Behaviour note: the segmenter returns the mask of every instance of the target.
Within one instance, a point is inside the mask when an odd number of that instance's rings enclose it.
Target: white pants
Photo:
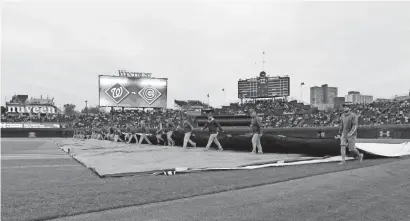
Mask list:
[[[220,143],[219,142],[217,137],[218,133],[214,133],[216,134],[210,134],[210,135],[206,148],[209,149],[209,148],[214,141],[215,143],[221,151],[221,149],[223,149]]]
[[[113,141],[115,136],[114,134],[110,134],[110,140]]]
[[[120,136],[116,134],[115,134],[113,138],[114,143],[115,142],[118,142],[120,140]]]
[[[263,135],[255,133],[254,132],[252,139],[252,144],[253,148],[252,152],[256,152],[256,147],[258,148],[258,152],[261,153],[263,153],[262,148],[261,142],[260,141],[260,137]]]
[[[137,145],[138,143],[138,139],[136,134],[134,134],[130,133],[128,139],[129,137],[128,142],[129,143],[130,143],[133,137],[134,138],[135,138]]]
[[[168,131],[167,134],[167,141],[169,146],[176,144],[175,143],[172,139],[173,131]]]
[[[143,135],[142,133],[139,141],[139,144],[142,144],[142,141],[145,140],[148,144],[152,144],[147,137],[146,134],[143,133]]]
[[[95,139],[102,140],[103,140],[103,138],[102,134],[97,134],[97,138]]]
[[[124,137],[126,141],[130,138],[128,137],[131,137],[131,134],[129,133],[124,133],[125,136]]]
[[[157,134],[156,136],[158,144],[161,142],[159,141],[163,141],[164,143],[164,139],[162,138],[162,134]]]
[[[188,143],[188,142],[193,146],[197,145],[191,140],[190,141],[191,133],[192,132],[188,132],[186,133],[185,134],[184,138],[183,147],[186,148]]]

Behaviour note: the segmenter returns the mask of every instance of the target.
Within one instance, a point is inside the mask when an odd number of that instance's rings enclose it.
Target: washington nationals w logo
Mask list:
[[[105,93],[113,100],[118,104],[119,103],[131,93],[124,87],[121,84],[117,83],[116,83],[106,90]]]
[[[113,98],[118,98],[122,96],[123,92],[123,87],[118,87],[120,88],[112,88],[111,90],[111,94]]]

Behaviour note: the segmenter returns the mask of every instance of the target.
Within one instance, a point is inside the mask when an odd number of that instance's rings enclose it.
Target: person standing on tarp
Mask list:
[[[141,136],[139,142],[139,144],[142,144],[143,139],[144,140],[150,145],[152,145],[152,144],[149,140],[147,136],[148,133],[149,135],[149,131],[147,126],[144,119],[143,121],[142,119],[141,124]]]
[[[262,135],[261,130],[261,123],[259,119],[255,110],[252,110],[251,113],[252,120],[251,121],[251,126],[253,131],[252,142],[252,146],[253,148],[251,153],[256,153],[256,148],[258,148],[258,152],[259,154],[263,154],[262,146],[261,143],[260,139]]]
[[[104,126],[103,129],[103,140],[109,140],[110,132],[110,127],[108,126]]]
[[[117,127],[115,127],[114,132],[114,142],[124,142],[121,137],[122,133],[121,129]]]
[[[129,138],[127,143],[130,144],[132,140],[132,138],[134,138],[136,142],[136,144],[138,144],[137,129],[138,128],[134,125],[130,125],[129,130],[130,131]]]
[[[174,146],[175,144],[175,143],[172,138],[172,136],[174,132],[176,129],[175,125],[174,124],[171,119],[167,119],[166,122],[166,127],[167,133],[166,131],[167,136],[167,140],[168,146]]]
[[[163,133],[164,135],[164,129],[165,131],[164,126],[163,128],[160,124],[157,129],[159,129],[154,133],[156,133],[157,145],[161,145],[160,144],[162,140],[164,147],[166,144],[165,140],[162,137]]]
[[[115,137],[114,131],[115,133],[115,128],[112,124],[109,128],[109,140],[112,141],[114,140],[114,135]]]
[[[124,131],[124,140],[127,144],[128,142],[128,141],[131,136],[131,130],[130,125],[126,125],[126,127]]]
[[[355,144],[356,138],[357,136],[358,118],[356,114],[352,113],[349,106],[345,104],[344,107],[344,113],[340,116],[341,125],[339,129],[339,135],[335,138],[340,138],[341,142],[341,152],[342,160],[339,164],[343,165],[344,163],[345,165],[346,151],[346,145],[349,149],[349,150],[355,154],[359,162],[361,163],[363,159],[363,154],[362,154],[356,149]]]
[[[206,148],[206,150],[209,150],[210,147],[213,142],[218,146],[220,152],[221,151],[223,150],[222,146],[218,140],[217,136],[218,134],[218,128],[223,134],[224,132],[224,131],[218,122],[213,118],[212,114],[209,113],[208,116],[208,120],[205,124],[203,128],[200,130],[206,130],[204,129],[208,128],[210,134],[208,142]]]
[[[196,143],[191,140],[190,138],[192,134],[193,128],[193,127],[186,117],[184,120],[183,126],[185,134],[183,142],[183,148],[187,148],[187,144],[189,143],[194,147],[196,147]]]
[[[104,139],[103,136],[103,128],[98,128],[98,126],[95,130],[96,132],[96,139],[99,140],[103,140]]]

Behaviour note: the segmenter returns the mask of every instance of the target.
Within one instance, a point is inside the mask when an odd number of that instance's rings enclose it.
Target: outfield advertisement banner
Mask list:
[[[1,128],[23,128],[23,124],[21,123],[1,123]]]
[[[163,78],[139,78],[129,77],[107,76],[99,75],[99,106],[106,107],[129,107],[152,108],[167,108],[167,79]]]
[[[1,123],[1,128],[60,128],[60,125],[55,123]]]
[[[24,128],[60,128],[60,125],[59,124],[51,123],[43,123],[39,124],[31,123],[29,124],[23,124]]]

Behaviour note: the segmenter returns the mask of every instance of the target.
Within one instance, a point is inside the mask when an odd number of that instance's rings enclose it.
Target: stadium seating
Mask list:
[[[239,116],[248,115],[250,109],[256,109],[262,120],[263,126],[269,128],[335,126],[339,126],[339,117],[342,112],[341,110],[325,111],[320,111],[307,105],[302,104],[295,101],[273,100],[257,100],[256,102],[233,103],[220,109],[214,109],[214,115],[235,115]],[[180,125],[182,117],[187,117],[186,113],[182,110],[176,109],[169,109],[167,110],[154,110],[150,111],[128,110],[122,110],[111,113],[104,112],[94,113],[83,112],[75,116],[70,116],[62,114],[43,116],[4,115],[2,112],[2,122],[58,122],[66,127],[81,128],[96,128],[111,125],[121,128],[135,125],[144,119],[150,128],[157,128],[167,119],[171,119],[175,125]],[[352,105],[352,111],[359,116],[359,125],[366,125],[397,124],[409,124],[410,112],[410,101],[406,100],[404,101],[395,101],[382,103],[360,104]],[[178,105],[182,106],[187,105],[191,107],[206,105],[199,101],[176,101]],[[189,117],[191,122],[195,127],[199,125],[195,117]],[[200,125],[203,125],[204,117],[199,117]],[[226,124],[226,126],[239,126],[235,124]],[[225,122],[223,118],[219,118],[221,122]]]

